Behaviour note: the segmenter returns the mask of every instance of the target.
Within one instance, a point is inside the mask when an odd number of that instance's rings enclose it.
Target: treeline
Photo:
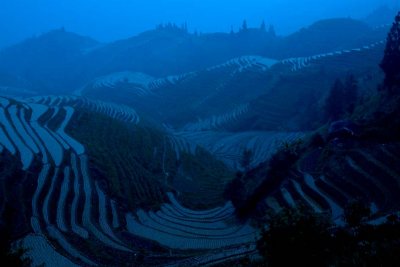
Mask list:
[[[263,20],[258,28],[249,28],[247,21],[248,20],[243,20],[241,27],[239,28],[238,33],[244,33],[249,31],[250,30],[258,30],[263,33],[266,33],[270,35],[275,37],[276,35],[275,27],[272,24],[268,25],[268,29],[267,30],[267,25],[264,20]],[[167,23],[163,23],[159,24],[156,26],[156,30],[165,30],[173,32],[176,32],[189,33],[188,25],[186,21],[180,25],[179,25],[175,23],[169,22]],[[232,25],[231,25],[231,29],[230,34],[235,34],[235,32]],[[196,29],[194,32],[195,35],[199,35],[199,33]]]
[[[337,79],[333,85],[326,99],[324,107],[324,122],[330,122],[347,117],[352,114],[359,98],[359,90],[357,81],[354,76],[350,74],[346,77],[344,81]],[[400,12],[398,13],[388,35],[384,56],[381,62],[380,66],[385,75],[385,79],[382,85],[378,89],[383,92],[389,94],[389,96],[393,96],[398,93],[400,81]]]
[[[330,122],[335,121],[342,118],[346,115],[352,114],[357,103],[358,97],[358,83],[354,75],[351,74],[346,77],[344,83],[341,79],[337,79],[334,83],[325,102],[324,109],[324,122]]]

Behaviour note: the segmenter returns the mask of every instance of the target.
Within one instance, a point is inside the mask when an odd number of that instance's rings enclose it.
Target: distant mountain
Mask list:
[[[363,19],[363,21],[373,27],[377,27],[388,24],[391,24],[396,14],[396,10],[387,6],[383,6],[379,8],[373,11],[373,12]]]
[[[82,80],[81,74],[78,70],[77,66],[81,60],[82,56],[92,49],[96,47],[100,44],[93,39],[68,32],[62,29],[49,32],[38,37],[31,38],[19,44],[3,49],[0,53],[0,73],[4,73],[4,75],[18,77],[18,78],[29,82],[31,89],[49,93],[56,91],[66,91],[76,86],[77,82]],[[0,85],[3,85],[4,80],[0,80]]]
[[[386,31],[375,30],[365,23],[360,21],[346,18],[342,18],[340,19],[334,19],[322,20],[302,29],[295,33],[284,38],[275,52],[276,57],[283,58],[305,56],[309,56],[320,53],[325,53],[339,50],[356,48],[374,41],[384,39],[387,33]]]
[[[156,77],[160,77],[193,71],[221,63],[235,57],[252,54],[263,55],[267,52],[267,48],[275,43],[277,38],[265,31],[256,29],[250,29],[236,33],[229,34],[223,33],[217,33],[200,35],[196,34],[191,34],[183,29],[172,27],[163,27],[151,31],[145,32],[137,36],[110,44],[89,54],[86,60],[88,70],[97,75],[103,75],[112,72],[124,71],[128,70],[136,72],[143,72]]]
[[[230,34],[218,33],[199,35],[190,34],[180,28],[161,28],[141,34],[135,37],[108,45],[91,53],[88,57],[88,65],[87,69],[92,70],[98,75],[103,75],[113,72],[126,71],[143,72],[158,77],[194,71],[222,63],[233,58],[248,55],[257,55],[275,59],[283,59],[291,57],[307,56],[339,50],[356,48],[375,41],[384,39],[387,32],[383,30],[376,30],[363,22],[351,19],[331,19],[319,21],[287,37],[276,37],[274,33],[259,29],[249,29]]]
[[[248,54],[265,54],[265,44],[273,44],[276,36],[262,29],[251,29],[231,34],[219,33],[202,35],[190,34],[185,30],[171,25],[152,30],[131,38],[105,45],[101,45],[94,40],[61,30],[53,31],[36,38],[29,39],[19,44],[3,50],[0,54],[0,72],[22,78],[30,82],[32,87],[42,92],[64,93],[78,88],[95,77],[119,71],[130,71],[143,72],[158,77],[191,71],[214,65],[235,57]]]
[[[274,59],[283,59],[293,57],[308,56],[340,50],[355,48],[384,39],[387,29],[374,29],[362,22],[349,19],[332,19],[317,22],[309,27],[287,37],[276,36],[274,32],[263,29],[243,29],[235,33],[190,34],[185,28],[179,28],[173,25],[161,26],[154,30],[148,31],[131,38],[108,44],[101,44],[90,38],[81,36],[61,30],[53,31],[38,37],[29,39],[17,45],[4,49],[0,53],[0,73],[20,81],[32,91],[57,94],[62,93],[69,93],[78,89],[97,77],[117,72],[139,72],[155,77],[163,77],[196,71],[217,65],[237,57],[252,55],[256,55]],[[0,85],[6,85],[4,81],[0,80]]]

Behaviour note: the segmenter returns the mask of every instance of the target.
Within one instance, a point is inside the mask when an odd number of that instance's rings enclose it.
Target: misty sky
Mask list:
[[[287,34],[322,18],[337,17],[348,17],[359,18],[364,16],[377,7],[386,4],[393,7],[400,0],[0,0],[0,48],[38,34],[57,28],[64,27],[69,31],[90,36],[100,41],[106,42],[129,37],[145,30],[153,28],[157,24],[170,21],[179,24],[187,21],[190,30],[198,29],[199,32],[230,31],[231,25],[237,30],[240,26],[243,19],[247,20],[250,27],[259,25],[263,19],[269,24],[274,24],[278,34]]]

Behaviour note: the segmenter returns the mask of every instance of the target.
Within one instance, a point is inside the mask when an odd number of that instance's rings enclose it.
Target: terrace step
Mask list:
[[[41,169],[33,188],[31,227],[34,232],[44,237],[49,237],[47,250],[50,257],[57,255],[59,250],[74,262],[70,262],[65,258],[59,258],[59,265],[74,266],[75,262],[89,266],[96,265],[96,260],[84,254],[79,248],[93,242],[101,244],[100,247],[128,255],[134,255],[135,251],[131,249],[132,245],[118,233],[125,230],[136,236],[152,239],[169,248],[189,249],[217,249],[254,243],[259,233],[248,224],[238,224],[234,218],[234,206],[229,202],[223,206],[203,211],[195,211],[182,206],[172,193],[168,194],[170,203],[163,204],[159,212],[149,212],[139,211],[140,221],[126,215],[126,225],[120,221],[123,216],[116,201],[109,199],[98,181],[94,181],[90,175],[88,157],[84,146],[77,140],[71,137],[65,130],[73,118],[77,106],[106,114],[116,119],[120,119],[130,123],[137,123],[138,119],[132,110],[76,97],[51,96],[47,97],[30,98],[25,102],[13,102],[0,97],[0,149],[9,151],[18,157],[25,170],[31,165],[34,157],[41,158]],[[236,251],[232,250],[228,253],[210,253],[197,261],[204,263],[217,261],[227,258],[242,257],[252,251],[242,249]],[[146,185],[139,184],[139,189],[149,195],[156,193],[146,190]],[[42,260],[41,255],[34,255],[35,260]],[[131,159],[120,159],[128,164]],[[27,150],[31,153],[30,158],[25,155]],[[1,199],[0,213],[4,203]],[[49,257],[49,263],[54,260]]]
[[[330,197],[319,189],[317,185],[315,184],[315,180],[311,175],[306,173],[304,176],[305,183],[312,189],[322,197],[324,198],[329,205],[331,210],[333,219],[337,222],[341,222],[342,216],[344,213],[343,208],[338,204]]]

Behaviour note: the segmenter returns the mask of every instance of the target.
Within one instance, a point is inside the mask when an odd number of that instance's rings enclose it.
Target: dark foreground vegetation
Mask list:
[[[24,253],[25,255],[26,250],[22,249],[12,249],[11,244],[13,240],[12,235],[13,230],[12,229],[12,220],[15,215],[16,211],[10,206],[6,206],[5,210],[3,214],[2,221],[0,221],[0,261],[2,264],[6,264],[6,266],[14,267],[21,266],[30,266],[31,262],[28,258],[23,258]]]
[[[369,209],[360,203],[354,202],[348,206],[345,219],[347,224],[343,227],[338,227],[332,224],[327,217],[304,210],[296,210],[290,209],[284,210],[269,220],[269,225],[258,244],[258,248],[265,261],[259,265],[272,266],[292,266],[296,265],[305,266],[397,266],[400,262],[400,222],[397,215],[389,215],[385,223],[378,225],[365,224],[368,217]]]

